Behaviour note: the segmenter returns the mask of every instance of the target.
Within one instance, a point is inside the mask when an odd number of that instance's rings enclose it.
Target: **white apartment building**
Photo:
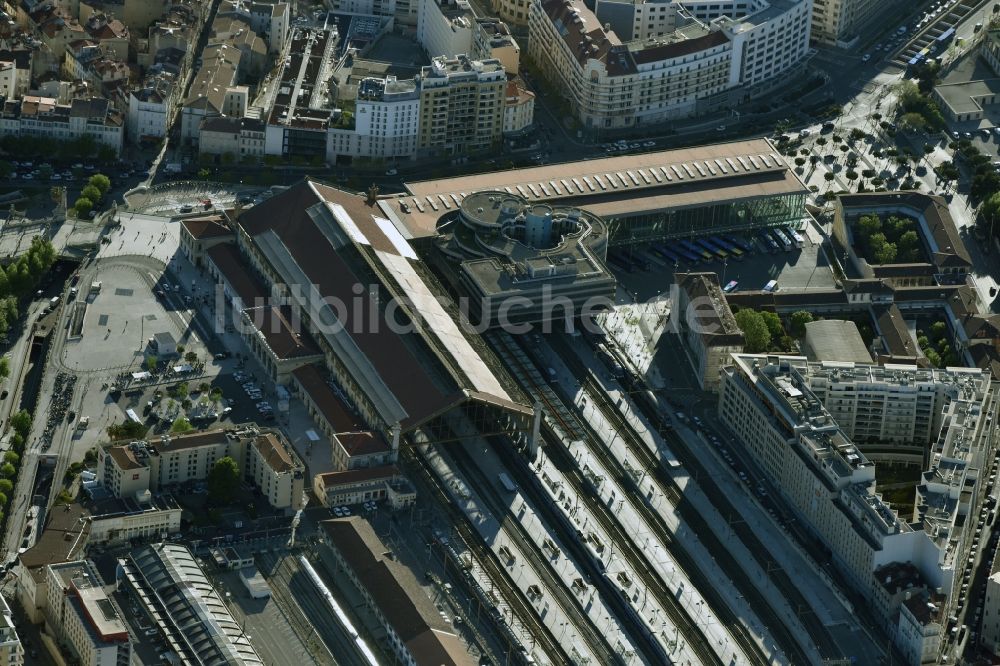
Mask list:
[[[332,164],[341,156],[390,160],[413,159],[416,154],[417,131],[420,114],[420,96],[415,80],[400,81],[391,76],[385,79],[365,78],[359,83],[355,102],[354,129],[348,129],[332,126],[328,129],[327,161]]]
[[[129,91],[126,126],[129,142],[136,143],[145,138],[161,138],[165,136],[175,111],[176,93],[178,88],[175,84],[177,78],[171,74],[163,73],[149,78],[142,86]]]
[[[21,666],[25,660],[24,650],[15,628],[12,612],[5,598],[0,595],[0,666]]]
[[[736,354],[724,370],[718,411],[800,519],[828,547],[834,562],[864,595],[876,602],[882,594],[875,570],[896,563],[911,563],[934,597],[935,609],[874,603],[877,613],[899,612],[898,618],[881,617],[884,623],[894,623],[893,639],[918,665],[941,646],[941,617],[947,617],[958,601],[962,571],[976,542],[975,523],[964,518],[976,514],[989,485],[981,481],[995,452],[997,405],[988,374],[978,369],[956,368],[932,372],[912,366],[893,365],[882,369],[850,363],[808,363],[805,358]],[[927,452],[928,468],[917,487],[913,513],[901,519],[876,494],[875,468],[824,404],[840,409],[842,416],[875,412],[915,415],[917,404],[943,410],[943,414],[911,432],[918,442],[931,430]],[[852,386],[859,395],[852,408],[836,403],[848,392],[852,374],[858,381]],[[930,404],[923,393],[940,392],[952,399]],[[917,385],[931,386],[915,394],[897,389]],[[810,387],[814,383],[823,391],[824,400]],[[854,421],[856,431],[864,427],[861,420]],[[886,411],[885,402],[896,403]]]
[[[0,112],[0,135],[7,134],[42,137],[62,141],[70,141],[85,135],[93,137],[97,143],[113,149],[116,155],[120,154],[123,145],[124,131],[124,117],[111,106],[109,100],[101,98],[73,99],[69,105],[58,104],[54,98],[26,96],[19,100],[7,100]]]
[[[76,659],[81,666],[123,666],[130,663],[131,653],[131,639],[118,607],[105,593],[103,587],[104,583],[92,562],[87,560],[48,565],[46,570],[47,588],[47,602],[45,618],[49,631]]]
[[[531,4],[529,16],[529,56],[549,84],[554,87],[587,128],[620,129],[667,121],[732,107],[782,81],[781,77],[802,63],[808,52],[810,0],[755,0],[707,3],[602,1],[594,14],[581,0],[544,0]]]
[[[417,19],[417,39],[424,48],[430,58],[441,56],[449,58],[459,55],[469,55],[472,51],[475,16],[468,0],[419,0]]]
[[[509,136],[520,134],[525,132],[533,126],[535,95],[520,84],[520,80],[512,80],[507,82],[504,105],[503,134]]]

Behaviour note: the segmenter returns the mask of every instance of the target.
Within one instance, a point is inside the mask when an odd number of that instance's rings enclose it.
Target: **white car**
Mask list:
[[[871,57],[871,54],[866,54],[862,57],[862,61],[865,62],[866,62],[870,61]]]
[[[654,141],[646,141],[641,144],[645,147],[654,147],[656,146],[656,142]]]

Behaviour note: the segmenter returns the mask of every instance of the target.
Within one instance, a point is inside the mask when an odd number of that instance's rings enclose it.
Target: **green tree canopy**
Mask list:
[[[102,196],[107,194],[111,187],[111,181],[106,175],[98,173],[90,177],[88,181],[88,186],[93,186],[100,192]]]
[[[14,464],[18,464],[20,460],[20,456],[16,452],[12,451],[6,451],[3,457],[3,462],[8,463]]]
[[[113,424],[106,429],[111,440],[139,440],[143,439],[148,431],[148,427],[141,423],[137,423],[131,420],[127,420],[123,423],[119,424]]]
[[[8,479],[0,479],[0,492],[8,495],[9,496],[13,489],[13,482]]]
[[[767,327],[772,340],[777,339],[784,335],[784,329],[780,319],[777,314],[769,311],[760,311],[761,318]]]
[[[7,478],[11,478],[15,476],[17,471],[16,467],[12,464],[8,463],[4,463],[0,468],[0,476]]]
[[[188,419],[182,417],[175,420],[171,427],[170,431],[173,433],[181,434],[192,431],[194,428]]]
[[[73,206],[79,216],[83,216],[93,209],[94,205],[93,201],[85,197],[80,197],[75,201]]]
[[[738,325],[745,335],[745,351],[749,353],[757,353],[765,351],[769,348],[771,339],[770,332],[760,313],[750,309],[743,309],[736,313],[735,318]]]
[[[31,429],[32,419],[30,413],[23,409],[11,416],[10,424],[14,431],[22,437],[26,439]]]
[[[209,497],[212,501],[221,504],[231,503],[235,498],[239,485],[239,471],[236,463],[231,457],[227,456],[216,461],[209,473],[207,482]]]
[[[789,319],[792,335],[798,338],[804,337],[806,332],[806,324],[807,324],[813,321],[813,314],[805,310],[793,312]]]
[[[100,199],[101,193],[94,185],[88,185],[83,188],[81,192],[81,196],[88,199],[92,201],[96,201]]]

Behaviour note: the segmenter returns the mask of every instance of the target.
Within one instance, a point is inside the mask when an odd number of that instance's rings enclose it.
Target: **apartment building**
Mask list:
[[[249,163],[259,162],[264,157],[265,127],[263,121],[254,118],[220,116],[207,118],[201,121],[198,145],[199,154],[221,156],[236,162]]]
[[[976,546],[975,523],[964,518],[977,513],[986,493],[985,473],[996,450],[996,397],[988,375],[977,369],[952,368],[937,374],[914,366],[885,366],[883,375],[875,367],[854,386],[861,395],[855,403],[857,412],[884,410],[900,387],[925,385],[924,393],[941,391],[953,397],[936,408],[943,410],[926,449],[927,467],[918,485],[913,511],[901,518],[876,493],[875,467],[828,410],[850,389],[834,393],[826,386],[823,401],[811,387],[811,375],[822,390],[834,370],[851,373],[861,364],[809,363],[802,357],[775,357],[735,354],[722,373],[719,413],[777,488],[800,520],[828,549],[835,564],[873,605],[898,646],[911,656],[911,664],[924,663],[941,646],[942,618],[951,614],[961,595],[962,572]],[[905,604],[885,567],[908,562],[932,598]],[[917,387],[917,396],[903,395],[898,402],[902,413],[914,414],[919,404],[928,404]]]
[[[98,482],[115,497],[124,498],[142,497],[148,492],[158,492],[168,487],[194,481],[204,481],[217,460],[228,456],[235,461],[244,480],[255,484],[268,498],[274,508],[296,510],[302,506],[304,467],[290,446],[277,431],[263,430],[252,424],[245,424],[235,429],[209,431],[172,437],[163,435],[159,440],[108,446],[98,451]]]
[[[140,503],[131,498],[109,498],[88,504],[90,527],[89,544],[124,543],[134,539],[159,538],[180,532],[182,509],[173,497],[168,495],[154,495],[150,493]]]
[[[176,102],[180,89],[175,75],[163,71],[149,75],[142,85],[131,89],[128,94],[128,106],[126,124],[128,140],[132,143],[137,143],[147,139],[158,139],[165,136],[176,112]]]
[[[25,655],[23,646],[17,634],[12,612],[5,597],[0,596],[0,666],[20,666],[25,663]]]
[[[845,48],[849,48],[856,44],[862,30],[871,24],[873,18],[888,5],[880,0],[813,0],[812,17],[812,29],[813,37],[818,43]]]
[[[503,65],[496,59],[477,61],[463,55],[453,58],[436,57],[430,66],[423,67],[418,81],[420,96],[420,121],[418,131],[417,150],[419,156],[444,156],[483,152],[495,148],[502,138],[506,84],[507,80]]]
[[[332,124],[327,135],[327,162],[334,164],[340,156],[370,158],[388,160],[412,159],[416,155],[417,132],[420,113],[420,96],[416,81],[410,80],[399,81],[393,75],[382,79],[366,77],[358,84],[353,122],[354,128],[343,128]]]
[[[0,95],[6,99],[16,99],[24,96],[28,91],[31,79],[31,73],[32,51],[25,49],[7,50],[3,48],[0,52]]]
[[[442,56],[448,59],[461,54],[466,55],[472,53],[473,31],[476,19],[468,0],[419,0],[417,19],[417,39],[431,59]]]
[[[277,53],[281,51],[289,35],[291,27],[291,4],[286,2],[279,2],[266,0],[253,2],[246,0],[224,0],[219,7],[217,16],[222,17],[239,17],[247,21],[254,32],[265,39],[270,53]]]
[[[508,137],[524,133],[533,126],[535,99],[535,94],[524,87],[518,79],[508,81],[506,88],[504,107],[503,134]]]
[[[4,101],[0,115],[0,134],[43,137],[59,141],[71,141],[86,135],[91,136],[98,144],[109,147],[118,155],[122,149],[124,137],[124,116],[113,108],[109,100],[101,98],[74,99],[68,104],[58,104],[54,98],[26,96],[21,99]]]
[[[678,336],[683,350],[704,390],[718,390],[721,369],[729,360],[731,354],[742,352],[745,344],[743,333],[738,326],[720,287],[716,273],[688,273],[675,276],[674,306],[669,320],[671,331]]]
[[[119,608],[104,591],[104,583],[94,564],[89,559],[49,565],[46,570],[47,594],[45,618],[48,630],[81,666],[126,666],[131,663],[131,639]]]
[[[518,76],[520,64],[520,48],[505,23],[495,18],[476,18],[473,27],[471,50],[469,54],[473,59],[482,60],[494,58],[500,61],[509,77]]]
[[[204,119],[222,115],[240,117],[244,115],[249,102],[247,89],[237,85],[237,76],[242,56],[240,49],[223,44],[215,47],[208,47],[203,51],[202,64],[196,73],[181,110],[181,136],[183,141],[194,145],[199,140],[201,124]]]
[[[529,10],[531,3],[529,0],[491,0],[491,7],[494,13],[501,19],[509,24],[522,27],[528,25],[529,15]]]
[[[730,108],[778,83],[805,60],[809,43],[809,0],[785,0],[705,4],[700,20],[681,3],[649,2],[600,2],[595,13],[581,0],[546,0],[532,4],[529,13],[529,58],[587,128],[610,130],[628,128]]]
[[[1000,655],[1000,559],[994,558],[989,576],[986,582],[986,590],[982,604],[982,621],[980,643],[983,647],[994,655]]]

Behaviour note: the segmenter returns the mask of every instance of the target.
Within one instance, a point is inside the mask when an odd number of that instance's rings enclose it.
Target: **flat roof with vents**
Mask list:
[[[383,199],[379,203],[407,239],[434,236],[439,217],[458,206],[467,193],[488,190],[499,190],[519,194],[529,201],[549,201],[581,207],[606,219],[669,209],[703,207],[718,203],[764,198],[788,194],[806,194],[808,190],[789,168],[768,139],[755,139],[718,144],[604,158],[432,180],[405,183],[408,193]]]

